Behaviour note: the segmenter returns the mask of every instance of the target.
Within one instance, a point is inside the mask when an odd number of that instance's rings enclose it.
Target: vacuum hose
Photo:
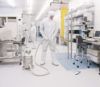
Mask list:
[[[35,66],[37,66],[47,71],[45,72],[47,73],[42,74],[38,74],[34,72],[32,66],[30,64],[30,69],[33,75],[36,76],[42,76],[49,75],[50,74],[48,69],[44,67],[43,66],[38,64],[36,61],[38,51],[41,45],[44,41],[43,39],[39,44],[36,50],[35,57],[34,56],[35,60],[34,58],[35,63],[34,61]]]
[[[36,50],[34,62],[35,61],[34,63],[36,67],[37,66],[47,71],[45,72],[47,73],[42,74],[38,74],[34,72],[32,66],[30,64],[30,69],[33,75],[36,76],[45,76],[50,74],[49,70],[41,65],[39,65],[36,61],[37,55],[39,48],[41,45],[45,40],[45,39],[41,41]],[[81,71],[76,70],[72,70],[72,73],[73,71],[75,75],[77,75],[81,73]],[[69,67],[66,67],[70,69],[71,69],[70,65]],[[58,52],[60,51],[56,48],[56,49]],[[62,55],[62,57],[63,57],[63,56]]]

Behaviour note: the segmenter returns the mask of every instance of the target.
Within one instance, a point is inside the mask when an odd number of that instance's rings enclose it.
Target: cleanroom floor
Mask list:
[[[48,51],[47,54],[47,62],[45,66],[49,71],[50,73],[49,75],[41,77],[34,76],[31,72],[27,70],[23,70],[21,65],[20,67],[18,64],[0,65],[0,87],[100,87],[100,75],[98,75],[98,70],[97,68],[89,69],[84,69],[80,71],[82,72],[78,75],[75,75],[76,72],[71,70],[66,70],[60,65],[59,67],[55,67],[52,65],[51,64],[51,60],[50,51]],[[58,52],[63,53],[65,53],[67,50],[68,49],[64,46],[57,46],[60,51]],[[41,48],[40,48],[38,53],[40,54],[41,52]],[[38,58],[41,56],[39,55],[36,57]],[[35,53],[33,49],[33,54]]]

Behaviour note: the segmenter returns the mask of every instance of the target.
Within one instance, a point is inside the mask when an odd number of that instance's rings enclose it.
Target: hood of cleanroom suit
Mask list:
[[[50,16],[55,16],[55,13],[53,11],[49,11],[51,12],[48,12],[48,16],[50,19]]]

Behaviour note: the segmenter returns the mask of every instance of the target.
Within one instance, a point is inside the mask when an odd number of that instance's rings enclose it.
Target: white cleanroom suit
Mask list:
[[[34,43],[36,39],[36,26],[34,25],[32,25],[30,32],[30,37],[32,42]]]
[[[57,66],[58,65],[56,59],[55,52],[56,46],[55,48],[55,43],[54,39],[56,38],[57,31],[58,31],[56,22],[52,19],[49,17],[54,16],[54,12],[50,11],[48,15],[48,18],[47,18],[41,22],[40,29],[40,31],[44,39],[44,40],[42,48],[42,52],[41,61],[41,65],[44,65],[45,64],[46,54],[48,47],[50,48],[51,52],[52,60],[52,64]]]
[[[36,48],[36,45],[35,47],[36,44],[35,45],[36,38],[36,27],[33,23],[31,26],[30,35],[30,39],[32,43],[32,48]]]
[[[25,44],[26,46],[29,42],[30,38],[30,30],[28,29],[26,24],[24,24],[25,29],[24,27],[23,37],[25,37]]]

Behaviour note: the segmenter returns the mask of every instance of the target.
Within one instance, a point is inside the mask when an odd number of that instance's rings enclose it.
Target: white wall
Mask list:
[[[100,32],[100,0],[94,0],[95,6],[95,30],[99,30]]]
[[[22,9],[16,8],[0,8],[0,16],[21,16],[22,12]]]

